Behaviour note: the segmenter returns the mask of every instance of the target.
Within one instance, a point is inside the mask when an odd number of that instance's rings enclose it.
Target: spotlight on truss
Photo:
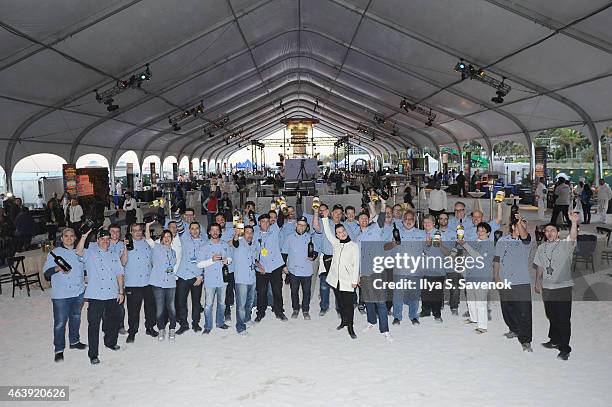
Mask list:
[[[171,125],[174,131],[179,131],[183,125],[189,123],[193,121],[204,112],[203,102],[201,101],[199,104],[189,109],[184,110],[177,113],[173,115],[168,117],[169,124]]]
[[[455,66],[453,69],[461,74],[461,79],[464,80],[468,78],[472,80],[476,80],[481,82],[496,89],[496,96],[491,99],[494,103],[500,104],[504,102],[504,98],[511,90],[511,86],[506,84],[503,76],[501,81],[487,74],[482,68],[478,68],[470,64],[466,64],[462,58]]]
[[[129,89],[140,88],[143,82],[149,80],[152,75],[148,64],[146,64],[145,70],[137,74],[132,74],[128,79],[122,80],[118,80],[114,86],[101,92],[97,89],[94,90],[96,99],[99,103],[104,103],[107,107],[107,111],[111,112],[116,110],[120,107],[116,104],[114,104],[114,97],[119,94]]]
[[[416,104],[413,104],[404,99],[400,103],[400,108],[408,112],[413,112],[423,116],[428,120],[424,121],[426,126],[432,126],[435,119],[437,115],[433,112],[431,108],[428,110],[425,108]]]

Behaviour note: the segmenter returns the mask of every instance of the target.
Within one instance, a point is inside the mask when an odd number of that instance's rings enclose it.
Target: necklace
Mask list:
[[[558,239],[555,244],[551,251],[550,256],[548,256],[548,247],[546,247],[545,254],[545,256],[548,261],[548,266],[546,267],[546,271],[547,275],[552,275],[554,271],[553,267],[552,266],[552,260],[554,256],[555,251],[559,245],[560,241]],[[546,245],[548,246],[552,246],[552,244],[550,245]]]

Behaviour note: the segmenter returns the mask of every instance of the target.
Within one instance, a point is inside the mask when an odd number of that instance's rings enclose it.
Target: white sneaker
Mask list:
[[[372,331],[375,327],[375,325],[373,324],[368,323],[368,325],[361,331],[365,333]]]
[[[159,331],[158,337],[157,337],[160,342],[165,340],[165,333],[166,333],[165,329],[163,329]]]
[[[393,342],[394,340],[390,333],[391,332],[384,332],[383,335],[388,342]]]
[[[174,340],[175,338],[175,329],[170,329],[169,331],[168,340]]]
[[[252,327],[256,325],[256,323],[252,320],[250,320],[246,323],[247,327]]]

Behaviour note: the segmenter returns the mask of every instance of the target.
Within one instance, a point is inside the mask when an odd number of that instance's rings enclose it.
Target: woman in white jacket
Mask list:
[[[354,317],[353,296],[359,280],[360,258],[360,253],[358,244],[351,241],[347,231],[342,224],[337,224],[334,231],[331,230],[330,222],[326,219],[329,215],[329,211],[326,207],[322,213],[325,219],[321,222],[323,225],[323,230],[328,240],[332,243],[333,249],[333,256],[330,270],[326,278],[327,283],[336,291],[336,296],[340,301],[339,305],[341,317],[341,324],[336,328],[340,330],[346,326],[350,336],[356,340],[353,324]],[[318,223],[318,211],[314,210],[314,224]]]

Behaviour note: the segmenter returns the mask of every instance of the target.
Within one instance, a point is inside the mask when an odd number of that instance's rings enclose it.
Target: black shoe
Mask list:
[[[69,347],[70,349],[74,349],[83,350],[87,348],[87,345],[80,342],[78,342],[74,344],[70,344]]]
[[[210,334],[211,330],[209,329],[204,329],[202,333],[202,335],[206,335]]]
[[[54,360],[55,362],[59,362],[64,361],[64,359],[63,352],[57,352],[56,354],[55,352]]]
[[[189,330],[188,326],[181,326],[175,333],[177,334],[175,335],[180,335],[188,331]]]
[[[441,317],[435,317],[435,322],[440,323],[444,322],[443,321]]]
[[[357,336],[354,331],[352,323],[347,326],[348,335],[349,334],[352,339],[356,339],[357,337]]]
[[[198,332],[202,331],[202,328],[198,325],[194,324],[193,326],[192,324],[192,328],[194,332]]]
[[[128,334],[128,336],[126,340],[126,343],[134,343],[135,338],[135,334]]]
[[[286,321],[288,320],[284,313],[281,312],[281,313],[276,314],[276,318],[282,321]]]
[[[153,328],[148,328],[150,329],[146,329],[146,334],[154,338],[158,336],[158,332]]]
[[[362,315],[366,314],[366,311],[365,306],[361,305],[358,306],[358,310]]]
[[[95,357],[97,358],[92,358],[91,357],[90,362],[92,365],[96,365],[100,363],[100,362],[99,358]]]
[[[220,329],[221,329],[225,330],[229,328],[229,326],[224,323],[225,324],[223,324],[220,326],[217,327]]]
[[[413,326],[414,325],[420,325],[420,323],[418,319],[416,318],[414,318],[411,321]]]
[[[558,347],[558,345],[553,343],[550,341],[549,341],[545,343],[542,343],[542,346],[548,349],[557,349]]]
[[[401,321],[397,318],[394,318],[392,322],[392,325],[400,325]]]
[[[299,310],[294,310],[292,313],[291,318],[293,319],[297,319],[297,318],[299,314]]]
[[[429,312],[421,311],[419,315],[419,317],[424,318],[422,317],[427,317],[431,316],[431,312]]]
[[[111,346],[105,346],[109,349],[114,351],[118,351],[120,348],[120,346],[118,345],[115,345]]]
[[[346,328],[346,324],[343,322],[339,325],[338,325],[336,329],[338,330],[342,330],[345,326]]]
[[[560,352],[557,357],[559,359],[566,361],[568,360],[570,353],[568,352]]]
[[[261,322],[261,320],[265,317],[261,316],[255,316],[257,317],[253,320],[257,323]]]

